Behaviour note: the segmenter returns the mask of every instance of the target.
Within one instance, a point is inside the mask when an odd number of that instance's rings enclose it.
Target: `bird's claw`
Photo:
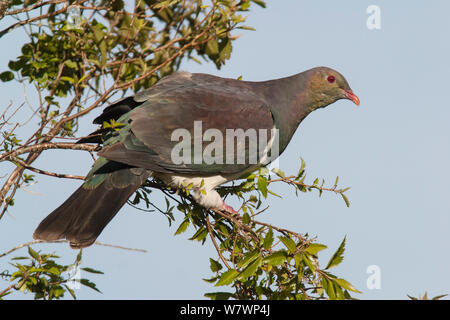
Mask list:
[[[229,213],[234,214],[238,214],[238,212],[234,210],[231,206],[228,205],[223,201],[222,209],[225,211],[227,211]]]

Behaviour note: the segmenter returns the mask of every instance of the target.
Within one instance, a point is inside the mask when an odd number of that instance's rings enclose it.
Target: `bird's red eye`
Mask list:
[[[327,79],[329,83],[334,83],[336,79],[335,78],[334,76],[330,75]]]

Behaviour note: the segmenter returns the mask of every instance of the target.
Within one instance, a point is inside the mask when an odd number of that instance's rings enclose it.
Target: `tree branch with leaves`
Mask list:
[[[122,0],[34,1],[0,1],[0,15],[12,22],[0,32],[0,38],[12,37],[15,32],[24,32],[29,39],[23,45],[19,56],[11,58],[7,70],[0,73],[0,81],[22,84],[27,91],[23,100],[8,96],[0,115],[0,161],[7,167],[0,190],[0,220],[8,210],[13,212],[15,196],[20,189],[39,180],[34,174],[71,179],[84,179],[70,173],[56,173],[50,168],[40,168],[33,163],[44,154],[55,148],[90,152],[95,161],[96,145],[74,143],[79,137],[79,125],[87,115],[121,97],[150,87],[166,76],[178,70],[185,60],[212,62],[219,69],[230,57],[237,30],[252,30],[245,23],[245,16],[254,4],[265,7],[264,2],[259,0],[200,1],[175,0],[169,1],[137,0],[131,5]],[[211,242],[218,254],[209,260],[212,276],[207,281],[218,287],[226,287],[228,291],[206,293],[206,297],[214,299],[351,299],[350,292],[359,292],[349,282],[330,273],[330,269],[342,262],[345,243],[345,239],[325,267],[321,267],[317,253],[327,248],[306,234],[263,222],[262,216],[270,212],[268,196],[278,196],[268,188],[277,183],[287,183],[298,195],[313,191],[334,193],[342,197],[348,207],[349,203],[345,193],[349,188],[338,188],[338,178],[334,185],[326,187],[325,181],[317,179],[310,183],[306,181],[305,164],[303,160],[297,175],[285,175],[280,169],[270,172],[264,168],[243,178],[230,186],[223,186],[218,189],[222,197],[233,196],[241,200],[239,214],[216,210],[207,210],[197,205],[190,194],[189,185],[183,190],[172,190],[156,179],[148,180],[129,201],[130,205],[146,211],[158,211],[165,215],[170,223],[182,220],[174,234],[182,234],[191,225],[196,230],[190,239],[202,243]],[[0,292],[4,295],[14,290],[34,292],[35,298],[58,299],[68,292],[75,297],[67,283],[68,279],[61,276],[69,266],[56,263],[56,255],[37,252],[28,245],[28,257],[16,257],[11,261],[24,260],[29,264],[13,262],[14,272],[4,271],[1,276],[12,283]],[[157,189],[166,200],[166,208],[160,208],[147,196]],[[16,115],[25,112],[27,105],[29,109],[27,121]],[[83,279],[82,284],[98,290],[92,282]],[[75,264],[81,264],[81,253],[77,256]],[[32,94],[37,98],[30,102],[27,96]]]

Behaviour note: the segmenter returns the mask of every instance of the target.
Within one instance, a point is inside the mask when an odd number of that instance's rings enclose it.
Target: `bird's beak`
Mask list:
[[[345,91],[345,95],[346,99],[348,99],[352,101],[358,106],[360,105],[360,101],[358,97],[350,90],[343,90]]]

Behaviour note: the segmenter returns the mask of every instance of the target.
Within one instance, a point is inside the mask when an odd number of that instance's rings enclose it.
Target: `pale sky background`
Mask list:
[[[361,100],[360,108],[348,101],[340,101],[325,109],[312,113],[301,125],[280,160],[281,168],[287,173],[298,172],[300,156],[306,161],[308,178],[322,177],[331,185],[338,174],[342,187],[352,187],[348,194],[352,207],[347,208],[341,198],[333,194],[325,194],[319,199],[317,193],[302,194],[297,198],[291,189],[280,184],[274,186],[274,192],[284,195],[282,200],[271,196],[266,203],[272,205],[259,219],[299,232],[317,236],[319,242],[330,247],[319,255],[323,267],[346,235],[347,245],[344,262],[332,272],[348,280],[364,293],[355,297],[362,299],[406,299],[408,294],[416,296],[427,291],[431,295],[450,293],[450,170],[450,107],[448,101],[450,70],[450,21],[448,17],[450,2],[444,0],[422,1],[300,1],[269,1],[266,10],[253,5],[246,23],[257,31],[238,31],[243,36],[235,42],[231,60],[219,71],[211,64],[184,63],[182,70],[209,73],[225,77],[236,78],[241,75],[246,80],[265,80],[287,76],[321,65],[335,68],[343,74]],[[146,249],[148,254],[94,246],[84,250],[83,265],[104,271],[105,275],[82,274],[93,281],[104,294],[98,294],[87,287],[75,291],[79,299],[202,299],[205,292],[224,291],[201,280],[211,276],[208,258],[217,256],[209,240],[205,245],[186,240],[193,234],[192,228],[180,236],[173,235],[182,217],[179,213],[177,222],[169,229],[166,217],[158,213],[144,213],[127,206],[123,208],[98,239],[102,242]],[[45,216],[61,203],[79,186],[80,182],[40,176],[38,184],[29,188],[34,194],[18,191],[15,205],[0,222],[0,253],[31,239],[34,229]],[[71,151],[51,151],[33,165],[46,170],[83,175],[89,170],[91,162],[88,153]],[[17,56],[23,40],[17,32],[1,39],[0,70],[4,70],[8,61]],[[15,82],[0,85],[2,109],[10,100],[23,101],[23,88]],[[56,251],[67,264],[73,261],[77,253],[64,244],[34,246],[46,252]],[[368,30],[366,9],[370,4],[381,7],[381,30]],[[378,265],[381,271],[381,290],[369,290],[366,285],[369,265]],[[11,269],[7,263],[9,257],[0,259],[0,270]],[[86,121],[82,129],[84,133],[94,130],[95,126]],[[153,195],[157,203],[163,203],[163,198],[157,191]],[[11,298],[32,298],[32,295],[13,294]],[[6,281],[0,281],[0,289],[9,285]],[[25,248],[15,255],[27,255]],[[229,203],[236,206],[236,199],[228,199]]]

